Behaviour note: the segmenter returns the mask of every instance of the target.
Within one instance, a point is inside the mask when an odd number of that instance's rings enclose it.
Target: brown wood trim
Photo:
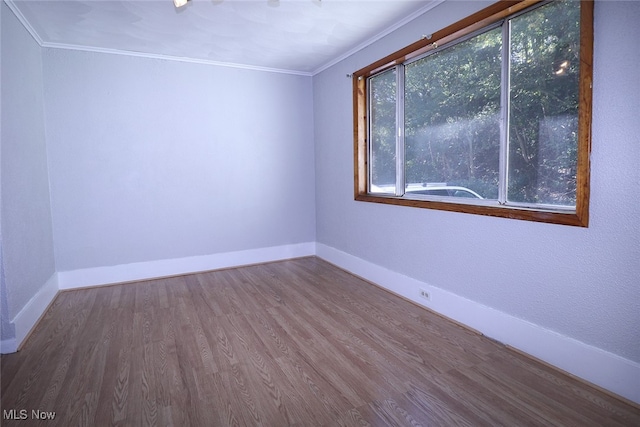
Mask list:
[[[367,193],[368,189],[366,189],[368,165],[367,143],[368,136],[367,127],[368,129],[366,82],[365,78],[357,77],[353,75],[354,121],[354,184],[355,195]]]
[[[488,216],[523,220],[564,225],[579,226],[584,226],[581,218],[576,214],[545,211],[513,207],[491,206],[485,206],[447,202],[421,200],[400,198],[392,196],[388,196],[365,194],[357,194],[355,200],[358,201],[369,202],[411,207],[431,209]]]
[[[543,0],[501,0],[461,20],[433,33],[429,39],[424,38],[413,43],[355,72],[353,77],[367,77],[406,61],[434,49],[434,47],[441,46],[500,20],[503,18],[542,1]]]
[[[581,226],[588,227],[589,219],[590,177],[591,135],[592,109],[593,60],[593,26],[594,18],[593,14],[594,4],[592,0],[581,1],[580,34],[580,66],[579,89],[578,120],[578,143],[576,205],[576,214],[580,221]]]
[[[524,0],[520,1],[502,0],[451,25],[434,33],[430,39],[422,39],[379,60],[353,73],[354,119],[354,179],[355,201],[361,201],[449,211],[582,227],[588,227],[589,219],[591,131],[592,99],[593,27],[593,0],[582,0],[581,7],[579,109],[576,206],[576,213],[564,213],[514,207],[490,206],[483,206],[444,202],[406,199],[390,196],[373,195],[368,193],[368,135],[366,78],[445,44],[500,20],[512,14],[541,2],[541,0]]]

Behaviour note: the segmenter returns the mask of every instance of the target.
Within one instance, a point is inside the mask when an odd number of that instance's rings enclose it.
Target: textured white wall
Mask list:
[[[126,56],[53,49],[44,49],[45,105],[57,271],[62,271],[211,254],[315,241],[315,220],[312,85],[310,77],[280,74]]]
[[[637,41],[640,37],[640,2],[597,2],[595,13],[595,46],[593,138],[590,225],[587,229],[431,210],[357,202],[353,200],[353,159],[351,82],[346,75],[483,7],[482,3],[457,1],[445,3],[379,41],[314,77],[314,96],[316,168],[317,241],[323,244],[575,339],[640,363],[639,331],[640,320],[640,205],[633,195],[640,186],[640,120],[640,80],[637,73],[640,57]]]
[[[6,300],[9,319],[13,319],[24,306],[42,287],[55,272],[45,134],[43,110],[43,82],[41,49],[5,4],[1,1],[2,15],[2,90],[1,94],[2,112],[1,180],[2,192],[2,246],[6,287]]]

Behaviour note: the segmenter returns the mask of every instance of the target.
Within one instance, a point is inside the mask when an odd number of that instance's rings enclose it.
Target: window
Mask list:
[[[593,3],[572,1],[530,2],[507,2],[503,0],[354,73],[355,200],[420,207],[580,226],[588,226],[593,19]]]

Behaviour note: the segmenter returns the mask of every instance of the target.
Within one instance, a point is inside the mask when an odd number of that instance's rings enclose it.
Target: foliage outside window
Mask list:
[[[354,73],[355,189],[357,200],[439,209],[580,226],[588,226],[593,18],[593,2],[564,1],[542,2],[503,2],[495,4]]]

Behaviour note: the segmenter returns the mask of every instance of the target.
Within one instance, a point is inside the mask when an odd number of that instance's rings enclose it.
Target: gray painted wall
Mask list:
[[[15,338],[15,327],[11,324],[8,312],[8,304],[6,284],[4,272],[4,263],[2,237],[2,227],[0,226],[0,341]],[[0,41],[0,95],[2,92],[2,44]],[[2,176],[2,171],[1,164],[2,152],[1,148],[2,144],[2,122],[0,119],[0,179]],[[2,223],[2,190],[0,184],[0,224]],[[2,33],[2,16],[4,8],[0,6],[0,36]],[[0,102],[0,116],[1,118],[2,106],[2,102]]]
[[[2,295],[7,305],[8,319],[13,319],[30,299],[36,294],[55,272],[44,118],[43,82],[41,49],[3,1],[0,5],[2,9],[2,76],[1,109],[2,135],[1,157],[2,215],[1,219],[4,271],[6,282],[6,297]],[[13,338],[4,335],[3,339]]]
[[[228,252],[315,241],[315,215],[312,80],[308,77],[125,56],[45,48],[43,56],[48,155],[50,160],[51,193],[57,270],[62,271]]]
[[[640,318],[640,204],[630,194],[636,193],[640,183],[640,120],[640,81],[637,70],[640,54],[636,41],[640,39],[640,2],[597,2],[595,13],[595,47],[593,135],[590,225],[587,229],[431,210],[357,202],[353,200],[353,158],[351,81],[345,76],[419,39],[421,35],[431,33],[481,8],[485,4],[455,1],[443,4],[384,38],[314,77],[314,95],[316,170],[317,241],[355,256],[608,351],[640,363],[638,332]]]

